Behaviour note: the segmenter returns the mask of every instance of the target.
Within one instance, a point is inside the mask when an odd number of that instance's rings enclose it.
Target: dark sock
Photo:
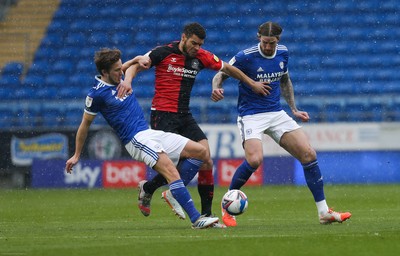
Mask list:
[[[157,188],[158,189],[160,187],[168,184],[166,180],[161,174],[157,174],[157,175],[152,178],[152,179],[145,183],[143,187],[145,192],[148,193],[153,194]]]
[[[212,169],[208,170],[201,170],[199,171],[198,182],[198,191],[200,196],[201,202],[201,214],[203,215],[210,216],[212,213],[212,204],[214,193],[214,178],[212,173]]]

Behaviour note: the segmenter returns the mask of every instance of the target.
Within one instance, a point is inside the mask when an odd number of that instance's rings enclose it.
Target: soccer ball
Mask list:
[[[222,200],[221,205],[223,209],[227,211],[230,215],[239,215],[246,211],[246,210],[248,206],[248,200],[246,195],[240,190],[230,190],[223,196]]]

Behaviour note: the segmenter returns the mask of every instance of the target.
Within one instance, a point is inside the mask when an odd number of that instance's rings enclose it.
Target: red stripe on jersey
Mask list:
[[[195,58],[191,58],[184,55],[179,51],[178,42],[175,42],[168,45],[158,47],[152,50],[149,55],[152,61],[152,65],[155,66],[155,94],[152,103],[152,108],[161,111],[175,112],[185,113],[189,111],[190,94],[198,72],[205,68],[219,71],[222,67],[222,61],[218,59],[215,55],[201,48]]]

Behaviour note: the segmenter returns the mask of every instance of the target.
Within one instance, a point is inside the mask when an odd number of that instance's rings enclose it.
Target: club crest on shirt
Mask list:
[[[215,61],[218,62],[219,62],[219,58],[215,55],[213,55]]]
[[[281,69],[284,69],[284,63],[282,62],[280,62],[279,65]]]
[[[87,95],[85,102],[86,107],[91,107],[93,100],[93,98],[92,98],[88,96]]]
[[[193,59],[191,65],[192,68],[196,70],[200,69],[199,68],[199,63],[198,59]]]
[[[252,134],[252,129],[251,128],[246,130],[246,135],[248,135]]]

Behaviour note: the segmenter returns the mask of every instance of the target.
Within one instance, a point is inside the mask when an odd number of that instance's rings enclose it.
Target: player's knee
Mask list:
[[[313,148],[309,147],[306,151],[305,150],[301,156],[301,159],[298,160],[302,163],[309,163],[317,159],[317,155],[315,150]]]
[[[246,159],[249,165],[254,168],[258,168],[261,165],[263,161],[263,157],[258,155],[254,155],[254,156],[247,157]]]
[[[207,158],[203,161],[203,165],[202,165],[201,169],[208,170],[213,168],[213,162],[211,158],[209,157]]]

